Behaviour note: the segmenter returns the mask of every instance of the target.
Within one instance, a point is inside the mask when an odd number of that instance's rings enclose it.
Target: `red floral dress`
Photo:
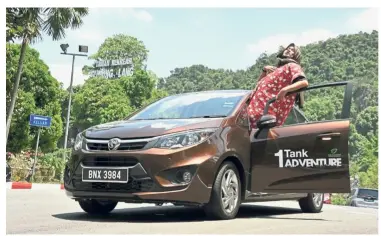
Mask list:
[[[280,90],[285,87],[292,84],[296,78],[300,76],[305,77],[301,67],[295,63],[290,63],[278,68],[273,72],[267,75],[258,82],[257,90],[253,93],[251,101],[248,107],[248,113],[251,127],[255,129],[257,128],[256,123],[260,118],[263,114],[265,106],[267,101],[274,97],[276,97]],[[282,125],[285,121],[287,117],[295,102],[296,94],[292,94],[287,96],[283,99],[279,101],[278,100],[273,103],[269,106],[268,114],[276,116],[277,122],[277,126]]]

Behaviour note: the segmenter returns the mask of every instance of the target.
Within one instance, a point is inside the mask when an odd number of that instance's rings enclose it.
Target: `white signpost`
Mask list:
[[[49,128],[51,125],[52,117],[44,116],[33,114],[30,115],[29,125],[32,126],[38,127],[38,132],[35,152],[34,161],[32,169],[32,179],[33,179],[35,172],[35,168],[36,166],[38,149],[40,136],[40,131],[41,127],[45,128]]]

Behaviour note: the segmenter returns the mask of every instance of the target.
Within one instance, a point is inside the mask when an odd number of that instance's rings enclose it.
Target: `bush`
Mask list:
[[[347,200],[348,194],[332,194],[331,201],[332,204],[335,205],[347,205]]]
[[[37,160],[33,182],[40,183],[44,183],[59,182],[64,169],[64,165],[63,156],[66,152],[67,157],[69,157],[71,151],[70,149],[64,150],[65,149],[60,149],[54,152],[45,154],[41,153],[38,153]],[[33,167],[34,153],[28,152],[22,152],[13,156],[7,160],[11,168],[12,174],[12,182],[22,182],[27,181],[31,174],[31,170]]]
[[[42,159],[41,157],[40,163],[41,167],[40,168],[43,177],[43,181],[54,181],[52,182],[60,181],[61,175],[63,173],[64,169],[64,161],[63,156],[66,152],[67,157],[70,156],[70,149],[68,150],[60,149],[56,151],[51,153],[46,154]]]

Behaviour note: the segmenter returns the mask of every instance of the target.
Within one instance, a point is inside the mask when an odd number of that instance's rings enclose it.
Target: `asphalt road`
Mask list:
[[[282,202],[247,204],[241,206],[237,219],[226,221],[211,221],[206,218],[202,211],[194,208],[176,207],[171,205],[159,207],[149,204],[119,204],[115,210],[108,217],[91,217],[85,214],[75,201],[68,199],[63,190],[7,190],[6,215],[6,234],[149,234],[153,233],[168,234],[285,234],[377,234],[377,220],[378,210],[360,208],[325,205],[322,212],[318,214],[302,214],[296,202]]]

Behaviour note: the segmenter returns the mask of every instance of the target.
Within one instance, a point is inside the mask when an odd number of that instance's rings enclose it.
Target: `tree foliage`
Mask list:
[[[97,52],[88,58],[95,60],[94,64],[91,66],[85,66],[82,71],[87,74],[101,70],[104,68],[113,72],[111,78],[119,78],[121,74],[125,76],[127,72],[136,70],[140,70],[144,69],[145,65],[148,55],[149,50],[145,46],[143,42],[134,37],[122,34],[117,34],[113,36],[108,38],[102,43]],[[113,60],[127,60],[117,65],[112,65]],[[95,65],[99,62],[105,62],[108,64],[101,67]]]
[[[14,42],[14,39],[19,38],[20,38],[22,33],[23,27],[22,22],[20,22],[21,19],[20,14],[21,16],[20,11],[23,9],[17,8],[6,8],[6,42]]]
[[[119,80],[111,80],[103,78],[89,78],[86,82],[76,94],[73,100],[73,117],[75,117],[74,123],[73,125],[80,131],[81,131],[91,126],[115,120],[122,119],[128,115],[132,110],[130,104],[130,100],[126,94]]]
[[[57,80],[50,74],[48,66],[41,60],[38,52],[34,49],[27,47],[24,62],[24,69],[21,75],[22,79],[19,88],[19,98],[16,103],[9,136],[9,143],[7,143],[7,150],[14,152],[18,152],[28,148],[32,148],[36,141],[37,132],[37,128],[33,127],[29,127],[29,118],[30,114],[36,114],[45,115],[53,117],[51,128],[41,130],[40,145],[41,149],[45,151],[54,150],[57,146],[57,141],[62,135],[62,130],[61,107],[60,101],[63,93]],[[8,108],[11,99],[11,91],[14,84],[14,73],[17,69],[18,63],[18,58],[20,54],[20,45],[12,44],[7,44],[6,53],[7,58],[6,69],[6,104]]]
[[[165,92],[156,90],[157,77],[154,72],[145,70],[144,64],[148,56],[148,51],[142,41],[130,36],[121,34],[118,34],[108,38],[101,45],[98,50],[91,58],[97,61],[119,60],[123,59],[130,58],[133,62],[131,75],[121,76],[116,71],[130,66],[129,65],[116,67],[107,67],[115,72],[112,79],[104,78],[100,76],[96,77],[91,77],[83,85],[79,87],[73,100],[73,116],[75,117],[72,128],[77,132],[73,133],[72,137],[82,130],[93,125],[121,119],[126,117],[133,112],[150,102],[166,95]],[[93,67],[85,67],[84,71],[96,70],[93,64]]]
[[[19,87],[26,51],[28,45],[42,39],[42,34],[43,32],[52,37],[53,40],[58,40],[65,37],[65,30],[69,28],[76,29],[80,27],[83,23],[82,18],[88,14],[88,8],[11,8],[6,11],[7,15],[6,19],[8,28],[6,38],[7,42],[13,41],[15,39],[22,39],[20,54],[18,60],[17,71],[11,76],[15,77],[9,104],[7,107],[6,136],[6,145],[8,140],[10,127],[12,122],[13,114],[17,98]]]

